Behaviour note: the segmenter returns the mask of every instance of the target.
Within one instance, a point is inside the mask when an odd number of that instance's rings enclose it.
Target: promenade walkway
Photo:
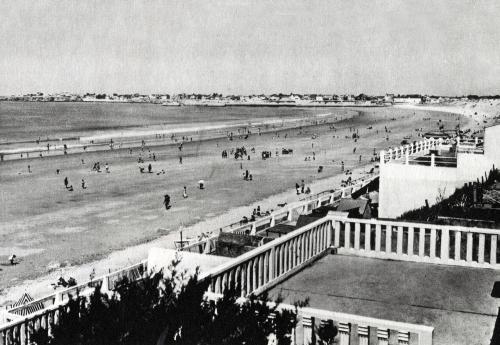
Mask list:
[[[489,344],[498,311],[499,304],[490,294],[494,282],[500,279],[500,271],[493,270],[385,260],[339,255],[328,255],[270,290],[270,296],[276,296],[280,291],[285,299],[284,303],[291,303],[309,297],[309,307],[403,322],[422,324],[434,327],[433,343],[439,345],[451,344],[460,345]]]

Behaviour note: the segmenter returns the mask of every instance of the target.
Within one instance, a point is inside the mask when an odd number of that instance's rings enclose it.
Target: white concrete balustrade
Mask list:
[[[380,163],[384,164],[388,162],[403,160],[407,164],[409,164],[409,157],[418,155],[420,156],[429,154],[431,150],[437,149],[445,142],[441,139],[428,138],[418,142],[412,143],[389,149],[385,152],[384,150],[380,151]]]
[[[259,293],[278,283],[307,264],[326,254],[330,247],[332,231],[331,227],[332,223],[327,219],[321,219],[302,228],[296,230],[242,255],[227,263],[220,266],[213,270],[202,275],[201,279],[210,279],[210,292],[220,294],[230,287],[234,287],[243,296]]]
[[[260,218],[253,222],[247,223],[237,227],[223,229],[224,232],[240,234],[250,234],[254,235],[258,231],[263,230],[278,224],[296,221],[300,215],[309,214],[316,208],[327,205],[332,205],[338,202],[341,198],[350,196],[354,192],[366,186],[378,177],[378,174],[354,184],[332,192],[328,192],[313,196],[305,200],[290,205],[286,208],[275,211],[270,215]],[[184,251],[209,254],[214,252],[218,235],[218,233],[208,238],[185,246],[180,250]]]
[[[338,328],[338,332],[335,342],[338,345],[387,345],[391,344],[406,345],[431,345],[432,343],[434,328],[429,326],[393,321],[337,312],[314,308],[304,307],[296,309],[293,305],[282,303],[277,308],[278,311],[286,310],[297,311],[297,324],[292,333],[292,344],[297,345],[304,345],[321,344],[317,333],[322,324],[327,323],[332,323]],[[221,294],[212,293],[208,292],[206,296],[208,299],[215,300],[221,298]],[[242,304],[246,298],[242,298],[237,301]],[[272,307],[275,303],[269,302]]]
[[[128,277],[131,280],[137,280],[141,278],[146,271],[147,264],[146,260],[142,262],[108,274],[85,283],[76,286],[61,290],[55,293],[33,301],[25,305],[7,310],[5,316],[9,321],[0,325],[0,345],[27,345],[31,343],[30,337],[34,330],[42,328],[51,332],[53,325],[58,323],[60,313],[67,312],[67,304],[71,297],[75,297],[77,294],[81,296],[89,296],[94,290],[94,286],[101,285],[100,292],[107,293],[111,293],[118,281],[124,277]],[[39,304],[43,305],[44,309],[34,313],[24,316],[18,315],[15,313]]]
[[[334,216],[329,216],[333,223],[334,232],[333,239],[333,245],[338,248],[338,253],[348,253],[363,256],[407,261],[424,262],[443,264],[500,269],[497,259],[500,254],[498,250],[498,242],[500,234],[500,230],[469,227],[375,220],[356,219]]]

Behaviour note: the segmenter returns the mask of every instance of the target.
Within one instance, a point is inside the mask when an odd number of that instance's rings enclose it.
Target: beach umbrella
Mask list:
[[[29,294],[25,292],[22,296],[17,302],[12,305],[10,309],[14,309],[17,308],[17,310],[12,310],[8,312],[23,316],[34,313],[35,312],[44,309],[43,303],[39,302],[31,303],[35,301],[34,300]]]

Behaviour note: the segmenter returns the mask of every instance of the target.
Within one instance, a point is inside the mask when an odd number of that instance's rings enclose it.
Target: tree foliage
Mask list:
[[[58,324],[53,327],[50,335],[43,329],[36,331],[32,337],[33,343],[40,345],[119,345],[151,344],[202,345],[224,345],[241,344],[264,345],[268,343],[268,337],[273,333],[279,344],[291,344],[291,333],[297,322],[297,310],[278,310],[280,299],[271,304],[267,296],[250,297],[240,302],[237,287],[229,287],[223,297],[215,301],[207,299],[204,295],[208,287],[208,282],[199,280],[197,273],[190,276],[176,270],[177,263],[173,263],[169,272],[152,274],[137,282],[130,282],[125,279],[119,283],[115,291],[111,294],[102,293],[98,286],[89,297],[75,296],[64,306],[65,312],[61,312]]]

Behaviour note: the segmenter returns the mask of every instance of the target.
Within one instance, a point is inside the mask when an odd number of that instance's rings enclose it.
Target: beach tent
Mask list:
[[[11,305],[10,309],[17,309],[15,310],[9,310],[9,313],[16,314],[22,316],[28,315],[40,310],[44,309],[44,306],[41,302],[31,303],[35,300],[29,294],[25,292],[17,302]]]

